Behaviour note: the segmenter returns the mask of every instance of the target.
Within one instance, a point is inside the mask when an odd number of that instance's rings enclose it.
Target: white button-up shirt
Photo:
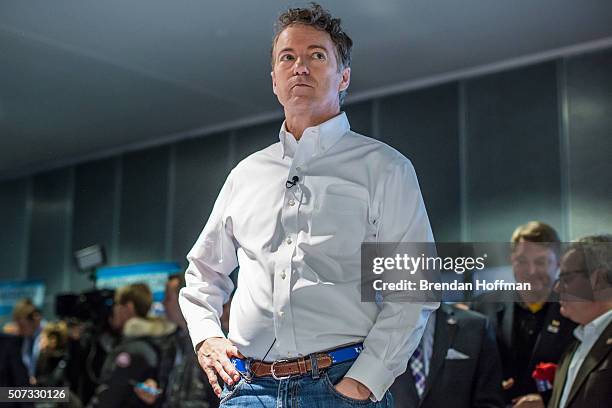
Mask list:
[[[584,326],[580,325],[574,329],[574,336],[580,341],[580,345],[578,346],[571,359],[559,406],[564,408],[579,370],[591,349],[597,341],[603,332],[612,321],[612,310],[608,311]]]
[[[299,142],[282,125],[279,142],[244,159],[230,173],[218,197],[208,221],[193,248],[188,254],[187,285],[180,293],[180,303],[194,346],[211,336],[223,337],[219,317],[233,287],[229,275],[239,265],[238,283],[231,307],[229,339],[248,357],[270,361],[297,357],[355,342],[364,342],[364,349],[346,375],[363,383],[371,390],[376,401],[381,399],[396,377],[405,371],[410,356],[420,340],[427,318],[439,303],[361,303],[360,288],[360,247],[362,242],[433,242],[433,237],[413,166],[403,155],[381,142],[350,131],[347,116],[343,113],[322,124],[305,130]],[[298,177],[295,186],[286,183]]]

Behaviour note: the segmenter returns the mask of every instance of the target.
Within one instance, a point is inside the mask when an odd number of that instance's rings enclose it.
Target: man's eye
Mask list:
[[[294,59],[292,55],[288,54],[285,54],[280,57],[280,61],[289,61]]]
[[[325,59],[325,54],[321,52],[316,52],[312,54],[315,59],[321,59],[321,60]]]

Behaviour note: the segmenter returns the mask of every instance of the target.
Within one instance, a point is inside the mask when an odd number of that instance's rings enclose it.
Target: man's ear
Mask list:
[[[339,92],[344,91],[349,87],[350,81],[350,77],[351,71],[350,67],[347,67],[342,70],[342,76],[341,81],[339,85]]]
[[[277,95],[276,84],[276,80],[274,71],[271,71],[272,84],[273,92],[276,96]]]

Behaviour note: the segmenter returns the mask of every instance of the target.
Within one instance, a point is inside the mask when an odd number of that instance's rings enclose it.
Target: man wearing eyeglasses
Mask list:
[[[580,325],[573,332],[576,339],[566,350],[556,371],[552,395],[548,407],[553,408],[607,407],[612,406],[612,246],[612,235],[586,236],[570,246],[563,258],[559,278],[554,290],[559,293],[560,313]],[[544,402],[536,394],[522,398],[514,408],[544,408]]]
[[[559,269],[560,240],[557,233],[551,226],[539,221],[532,221],[516,228],[511,238],[512,246],[511,260],[513,273],[516,281],[530,284],[531,290],[514,293],[511,299],[503,302],[488,293],[480,297],[473,308],[488,317],[496,331],[499,351],[502,359],[504,397],[506,404],[511,404],[524,395],[538,393],[535,382],[531,375],[538,363],[557,363],[563,351],[572,342],[572,334],[575,324],[561,315],[556,293],[552,291]],[[550,390],[541,393],[546,402],[550,396]]]

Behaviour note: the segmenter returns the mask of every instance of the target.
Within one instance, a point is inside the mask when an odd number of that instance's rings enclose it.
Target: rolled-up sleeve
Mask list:
[[[210,216],[201,234],[187,256],[189,264],[185,274],[186,287],[181,290],[179,298],[180,307],[187,323],[191,339],[194,347],[201,342],[210,337],[225,337],[220,324],[220,318],[224,303],[227,302],[234,286],[229,276],[234,269],[238,266],[235,241],[233,235],[231,218],[224,217],[232,194],[232,174],[230,173],[218,196]]]
[[[388,299],[383,301],[375,323],[364,340],[364,349],[346,375],[366,385],[372,393],[375,400],[380,401],[397,376],[406,370],[409,359],[419,342],[430,314],[439,307],[439,302],[394,302]],[[385,174],[383,187],[378,189],[374,200],[379,200],[378,242],[433,242],[433,236],[414,169],[408,159],[402,157],[390,163]]]

